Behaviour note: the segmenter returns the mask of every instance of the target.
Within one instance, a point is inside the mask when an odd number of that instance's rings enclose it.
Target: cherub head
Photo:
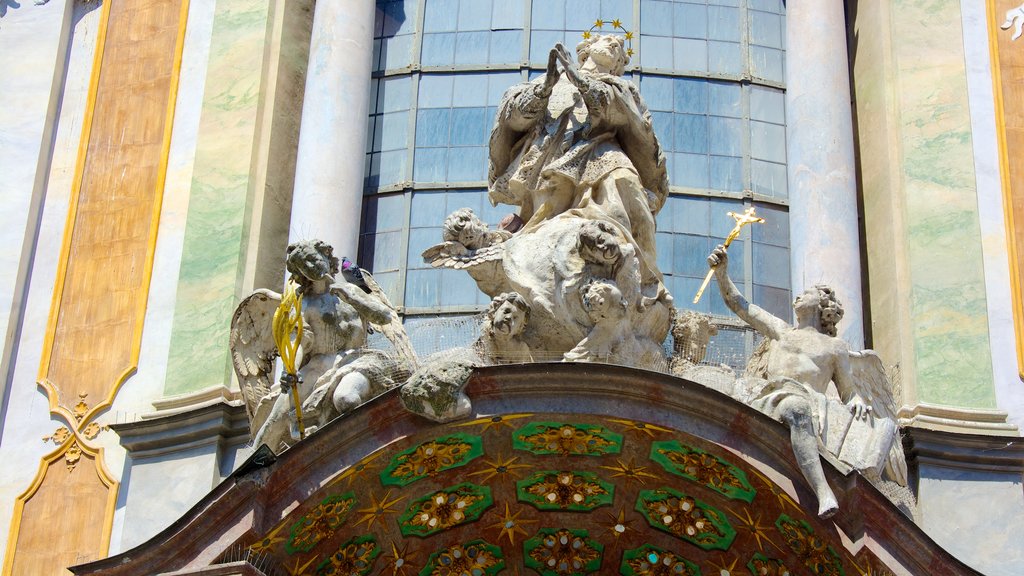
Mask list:
[[[286,268],[293,278],[299,285],[304,287],[329,275],[334,276],[339,272],[339,259],[333,255],[333,247],[320,240],[304,240],[289,245],[286,252]]]
[[[585,223],[580,230],[577,246],[580,256],[585,260],[596,264],[611,265],[618,261],[622,256],[619,233],[609,222],[592,220]]]
[[[524,297],[515,292],[506,292],[495,297],[490,304],[486,312],[486,320],[489,324],[494,334],[509,337],[517,336],[523,332],[530,317],[531,307]]]
[[[817,285],[812,289],[808,289],[794,299],[793,306],[798,321],[802,318],[817,315],[819,319],[819,330],[823,333],[833,337],[837,336],[837,324],[842,319],[844,311],[833,290],[828,285]]]
[[[596,323],[611,319],[617,319],[623,317],[628,305],[620,290],[611,282],[596,280],[584,286],[581,294],[583,306],[591,320]]]
[[[674,340],[673,349],[675,357],[685,360],[694,364],[700,363],[705,357],[711,336],[717,335],[718,329],[712,322],[710,316],[689,310],[676,312],[671,332]]]
[[[625,41],[624,36],[608,34],[595,34],[579,43],[576,48],[579,64],[581,68],[589,59],[593,59],[598,68],[620,77],[625,72],[625,66],[629,63],[630,59],[625,49]]]
[[[444,221],[442,233],[443,240],[447,242],[457,242],[470,249],[478,249],[483,247],[488,229],[487,225],[475,215],[471,208],[460,208],[449,215]]]

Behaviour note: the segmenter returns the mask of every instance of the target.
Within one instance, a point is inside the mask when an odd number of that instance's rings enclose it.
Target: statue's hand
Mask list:
[[[854,394],[852,398],[848,401],[847,406],[856,419],[861,419],[866,420],[873,410],[863,399],[859,394]]]
[[[560,74],[558,67],[558,52],[556,47],[550,51],[543,88],[539,91],[538,96],[544,98],[549,97],[554,86],[558,81]]]
[[[723,273],[727,271],[728,261],[727,251],[724,245],[719,244],[706,259],[710,268],[714,269],[718,272]]]
[[[579,71],[576,62],[572,57],[568,51],[562,44],[558,43],[552,50],[552,53],[556,55],[564,70],[567,77],[575,86],[581,90],[585,90],[588,82],[579,75]]]

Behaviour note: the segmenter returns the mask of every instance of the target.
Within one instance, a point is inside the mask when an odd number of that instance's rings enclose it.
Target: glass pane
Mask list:
[[[491,22],[491,30],[523,29],[523,2],[519,0],[510,1],[506,0],[499,0],[494,4]]]
[[[459,32],[456,37],[454,64],[482,64],[488,62],[488,39],[490,33],[486,32]]]
[[[372,272],[385,271],[394,271],[399,269],[401,265],[401,244],[402,236],[401,232],[388,232],[375,235],[372,268]]]
[[[742,175],[742,163],[741,158],[712,156],[710,159],[710,189],[736,192],[740,192],[744,189]]]
[[[673,146],[674,151],[706,154],[708,151],[709,136],[708,131],[708,117],[703,115],[681,114],[675,114],[675,139]]]
[[[674,104],[673,111],[680,112],[700,114],[705,114],[708,108],[707,101],[708,94],[707,81],[702,79],[675,79]]]
[[[555,30],[562,31],[565,27],[565,11],[564,0],[532,0],[531,16],[532,28],[535,30]]]
[[[707,42],[703,40],[689,39],[673,39],[673,56],[676,69],[683,71],[696,72],[706,72],[708,69],[707,50]]]
[[[739,43],[734,43],[709,41],[708,46],[709,71],[718,73],[738,75],[742,74],[744,68]]]
[[[407,152],[404,148],[397,151],[383,152],[379,155],[380,159],[380,173],[379,186],[386,186],[406,180],[406,166]]]
[[[784,93],[779,90],[758,86],[750,86],[750,111],[751,119],[781,124],[785,124],[784,101]]]
[[[656,234],[656,244],[657,248],[656,257],[656,263],[660,270],[665,274],[672,273],[673,257],[673,234],[659,233]]]
[[[417,8],[416,0],[398,0],[384,4],[382,28],[382,35],[387,37],[410,34],[414,32]]]
[[[451,105],[453,81],[453,76],[448,74],[424,74],[420,76],[419,85],[419,94],[418,105],[422,108],[445,108]]]
[[[486,144],[487,135],[485,115],[486,108],[456,108],[452,110],[451,146],[478,146]]]
[[[708,266],[706,260],[711,248],[708,237],[682,234],[676,234],[674,238],[674,266],[673,273],[677,275],[684,275],[694,277],[702,277],[707,274]]]
[[[745,208],[740,200],[712,198],[708,200],[709,206],[709,218],[710,228],[709,235],[724,239],[735,226],[735,220],[726,214],[731,211],[738,213],[744,211]],[[744,239],[748,233],[749,227],[745,227],[743,234],[739,237]]]
[[[641,0],[641,25],[643,34],[647,35],[666,36],[672,36],[673,14],[673,6],[671,2],[660,0]]]
[[[645,36],[641,36],[639,55],[640,57],[641,65],[645,67],[658,68],[669,70],[673,68],[672,56],[673,58],[672,38],[667,37]]]
[[[714,40],[719,40],[737,42],[740,40],[739,9],[732,8],[708,6],[708,38]]]
[[[650,110],[667,111],[672,111],[672,79],[660,76],[646,75],[640,79],[640,83],[641,92],[647,105]]]
[[[546,66],[550,50],[554,47],[556,43],[563,42],[565,35],[562,31],[553,31],[533,30],[531,34],[530,61],[536,63]]]
[[[488,30],[490,27],[492,0],[461,0],[459,5],[458,20],[458,31],[471,31]]]
[[[385,39],[381,48],[383,56],[384,69],[389,70],[409,66],[411,62],[412,42],[413,35],[403,35]]]
[[[400,76],[384,79],[379,86],[379,92],[381,100],[380,112],[393,112],[401,110],[409,110],[411,103],[410,99],[411,93],[411,77],[407,76]]]
[[[752,227],[752,238],[754,242],[765,243],[788,248],[790,242],[789,229],[789,218],[787,209],[781,206],[759,203],[755,205],[757,212],[766,222]]]
[[[442,275],[440,299],[441,306],[470,306],[479,303],[480,296],[482,296],[475,282],[469,274],[463,270],[445,270]]]
[[[754,11],[749,11],[750,33],[750,40],[752,44],[781,49],[783,46],[781,32],[781,17],[776,14],[769,14],[764,12]]]
[[[674,166],[672,174],[673,183],[678,186],[697,188],[708,188],[708,156],[689,154],[677,153],[672,156],[674,156]]]
[[[522,75],[518,72],[501,72],[488,75],[488,85],[487,106],[495,106],[499,104],[504,93],[508,88],[522,81]],[[489,118],[493,119],[493,115],[489,115]]]
[[[442,242],[442,233],[439,227],[432,228],[414,228],[409,231],[409,247],[406,266],[410,269],[419,269],[430,268],[429,264],[424,262],[422,255],[423,251],[430,247],[438,244]]]
[[[786,288],[790,287],[789,248],[757,243],[753,243],[753,280],[757,283],[778,288]]]
[[[653,128],[658,139],[665,151],[672,151],[674,142],[673,137],[673,114],[670,112],[659,112],[651,112]]]
[[[421,60],[423,66],[442,66],[451,65],[454,57],[455,37],[455,33],[426,33],[423,37]]]
[[[674,28],[675,36],[680,37],[700,39],[706,39],[707,35],[707,9],[704,5],[686,4],[675,4],[674,9]]]
[[[708,199],[698,198],[681,197],[675,200],[676,204],[675,210],[676,218],[676,231],[681,232],[698,235],[705,236],[709,234],[709,213],[710,205]]]
[[[754,193],[776,198],[788,198],[787,175],[786,165],[771,163],[753,159],[751,162],[751,188]]]
[[[788,289],[782,288],[763,286],[756,283],[753,286],[753,302],[777,317],[789,322],[792,317],[792,304],[791,293]]]
[[[723,82],[709,81],[709,113],[714,115],[738,118],[742,117],[741,98],[741,86],[734,82]]]
[[[480,181],[486,179],[487,163],[487,148],[466,148],[452,149],[448,159],[448,182],[454,182]]]
[[[755,46],[750,47],[751,70],[752,74],[756,76],[764,79],[781,83],[784,82],[783,57],[784,53],[780,50]]]
[[[416,147],[430,147],[447,146],[449,139],[449,126],[451,113],[450,109],[444,108],[442,109],[422,109],[417,112],[416,139]]]
[[[567,31],[578,31],[589,30],[595,21],[604,17],[601,13],[601,4],[592,0],[566,0],[566,25],[565,27]],[[617,16],[608,15],[609,20],[613,19]]]
[[[514,31],[498,31],[490,33],[490,50],[488,62],[494,64],[513,64],[521,61],[522,43],[522,33],[518,30]]]
[[[732,156],[740,156],[742,147],[741,133],[742,121],[738,119],[717,117],[709,117],[709,149],[712,154]]]
[[[414,179],[418,182],[442,182],[446,181],[445,172],[447,162],[448,148],[417,148],[415,152],[414,169]]]
[[[447,214],[446,207],[446,194],[440,190],[436,192],[416,192],[412,197],[412,205],[410,215],[410,228],[416,228],[437,227],[442,225]],[[433,243],[437,243],[442,240],[439,234]]]
[[[403,111],[401,112],[383,114],[382,118],[380,131],[382,132],[381,147],[381,151],[403,149],[408,147],[408,127],[409,111]]]
[[[447,32],[454,31],[456,27],[458,11],[458,0],[426,0],[424,16],[424,32]]]
[[[785,151],[786,140],[784,126],[756,121],[751,121],[750,125],[751,137],[751,157],[781,163],[786,162]]]
[[[435,307],[439,304],[438,294],[440,286],[440,270],[432,269],[424,270],[409,270],[407,274],[405,307]]]
[[[488,75],[484,73],[463,73],[454,75],[453,107],[481,107],[486,105],[487,101],[487,81]]]

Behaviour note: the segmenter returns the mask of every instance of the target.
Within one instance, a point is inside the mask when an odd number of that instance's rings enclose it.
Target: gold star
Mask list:
[[[328,486],[334,485],[338,483],[343,479],[347,481],[347,487],[351,487],[354,480],[358,479],[365,473],[379,468],[380,464],[375,464],[371,465],[371,463],[382,455],[384,451],[378,451],[351,466],[330,482]]]
[[[627,49],[627,55],[631,57],[634,53],[634,51],[630,48],[631,49]]]
[[[604,22],[603,20],[599,19],[595,21],[594,27],[600,28],[603,28]]]
[[[383,518],[389,514],[393,514],[398,511],[392,508],[396,504],[405,498],[404,496],[389,501],[391,490],[388,490],[379,501],[371,492],[371,506],[356,511],[362,515],[355,525],[357,526],[365,522],[367,523],[367,528],[372,529],[379,519],[383,525]]]
[[[716,573],[722,576],[730,576],[734,574],[733,569],[734,571],[735,567],[739,560],[737,557],[734,557],[732,563],[726,566],[724,557],[721,561],[721,565],[714,562],[710,562],[708,563],[719,571]]]
[[[280,530],[280,527],[266,537],[248,547],[253,553],[258,554],[266,553],[277,544],[286,540],[282,537],[275,537],[276,532]]]
[[[483,427],[479,433],[483,433],[493,427],[499,429],[506,426],[510,429],[516,428],[508,422],[533,416],[533,414],[511,414],[509,415],[499,415],[481,418],[465,423],[457,424],[456,427],[465,427],[482,425]]]
[[[609,419],[609,421],[627,426],[629,431],[645,434],[652,438],[655,436],[654,432],[672,432],[672,430],[651,424],[623,419]]]
[[[761,480],[762,485],[775,495],[779,503],[784,509],[787,504],[797,511],[802,511],[794,500],[772,481],[756,470],[753,470],[754,475]]]
[[[774,543],[768,535],[773,526],[760,524],[761,520],[761,514],[757,518],[753,518],[748,509],[741,509],[742,513],[731,510],[741,528],[750,532],[757,542],[759,551],[764,552],[762,540],[766,541],[774,546],[781,551],[778,545]]]
[[[876,571],[872,566],[870,559],[868,558],[864,560],[866,561],[864,569],[855,561],[851,560],[851,562],[861,576],[892,576],[893,573],[887,570],[883,569]]]
[[[646,485],[645,478],[658,479],[657,475],[646,472],[647,467],[639,466],[635,466],[635,461],[631,459],[629,463],[624,463],[622,460],[616,459],[617,466],[600,466],[600,468],[614,472],[612,478],[623,477],[626,479],[626,485],[629,486],[631,482],[635,481],[640,485]]]
[[[625,518],[624,508],[620,508],[619,513],[615,515],[607,511],[603,511],[608,520],[598,522],[598,524],[608,529],[611,533],[613,537],[617,539],[628,531],[636,529],[631,526],[635,520]]]
[[[506,459],[499,453],[498,457],[493,461],[484,461],[486,468],[472,473],[467,476],[485,476],[479,480],[482,484],[493,478],[500,475],[504,478],[517,478],[520,476],[513,471],[520,469],[527,469],[532,466],[524,464],[515,464],[519,457],[513,457]]]
[[[621,28],[621,22],[619,19],[615,19],[612,23],[613,28]]]
[[[304,564],[300,566],[299,564],[299,560],[296,559],[293,566],[286,566],[287,571],[288,569],[289,574],[293,576],[306,574],[306,568],[307,568],[320,557],[316,555]]]
[[[414,552],[409,550],[409,543],[404,541],[401,550],[392,542],[391,545],[391,556],[389,559],[390,566],[392,570],[392,576],[404,576],[407,570],[415,570],[411,567],[417,560],[418,555]]]
[[[506,501],[505,508],[504,517],[498,522],[488,526],[489,529],[500,528],[498,539],[499,543],[503,536],[507,536],[511,545],[515,546],[515,535],[518,533],[524,536],[528,535],[528,532],[522,528],[522,525],[537,523],[535,520],[519,519],[523,511],[521,510],[513,515],[510,511],[509,505]]]
[[[583,37],[584,39],[588,39],[591,37],[591,33],[588,31],[584,31],[583,33]]]
[[[628,40],[632,40],[633,38],[633,32],[631,31],[627,31],[625,34],[625,39]]]

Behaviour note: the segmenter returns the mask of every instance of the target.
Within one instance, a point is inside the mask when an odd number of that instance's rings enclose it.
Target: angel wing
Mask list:
[[[498,243],[475,250],[467,249],[461,244],[454,242],[445,242],[429,248],[422,253],[423,261],[436,268],[465,269],[478,266],[487,262],[500,261],[504,255],[504,243]]]
[[[257,407],[262,399],[270,393],[277,351],[272,332],[272,318],[281,300],[281,295],[270,290],[260,289],[241,301],[232,317],[229,342],[232,361],[239,383],[252,430],[256,431],[261,423],[257,423]]]
[[[406,360],[413,371],[418,366],[418,362],[415,351],[395,307],[390,301],[385,292],[367,270],[359,268],[367,287],[371,289],[370,296],[375,297],[389,309],[389,320],[384,324],[372,323],[390,341],[402,358]]]
[[[886,374],[882,360],[874,350],[866,350],[859,352],[851,351],[849,355],[854,382],[865,401],[871,408],[875,418],[888,419],[894,423],[898,422],[896,405],[893,394],[893,386]],[[885,469],[891,479],[903,486],[907,486],[907,466],[897,427],[896,436],[889,453]]]

